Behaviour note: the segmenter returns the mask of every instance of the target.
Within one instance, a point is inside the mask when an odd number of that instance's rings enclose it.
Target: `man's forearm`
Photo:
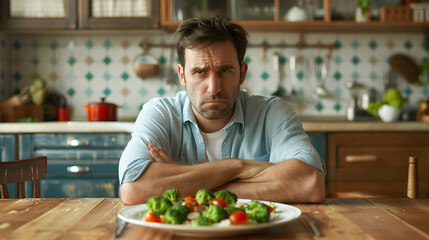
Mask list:
[[[145,202],[150,196],[157,195],[161,195],[165,190],[177,187],[183,196],[195,194],[197,190],[204,188],[209,189],[213,189],[237,178],[243,167],[241,161],[234,159],[224,160],[193,165],[185,165],[158,163],[157,162],[151,163],[144,173],[136,181],[132,182],[123,183],[120,188],[121,198],[125,204],[136,204]]]
[[[292,203],[307,202],[319,202],[324,200],[325,196],[325,186],[323,173],[319,170],[297,159],[291,159],[268,168],[251,178],[243,180],[234,180],[213,190],[227,189],[237,194],[239,198],[264,200],[276,202]]]

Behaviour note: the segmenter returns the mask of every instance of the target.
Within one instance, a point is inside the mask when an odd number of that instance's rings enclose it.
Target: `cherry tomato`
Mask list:
[[[244,212],[240,211],[234,211],[229,217],[230,223],[233,225],[239,225],[246,224],[248,220],[248,216]]]
[[[155,211],[149,211],[145,214],[144,221],[149,222],[156,222],[160,223],[161,222],[161,218],[160,215],[157,215],[153,212]]]
[[[269,212],[273,212],[274,208],[272,206],[266,205],[268,207],[269,211]]]
[[[224,208],[226,208],[228,205],[224,200],[216,198],[212,198],[214,199],[211,199],[211,205],[219,205]]]
[[[195,211],[195,207],[200,205],[198,203],[197,201],[196,201],[194,197],[188,196],[190,197],[186,197],[185,200],[185,206],[187,206],[191,211]]]

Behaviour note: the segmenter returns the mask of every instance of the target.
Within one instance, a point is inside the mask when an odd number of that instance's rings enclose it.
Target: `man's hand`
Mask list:
[[[149,144],[148,147],[150,151],[150,154],[155,162],[162,163],[174,163],[174,160],[168,152],[163,149],[157,147],[152,144]]]
[[[255,176],[267,168],[273,166],[274,164],[275,163],[252,160],[240,159],[243,165],[244,165],[244,169],[240,173],[238,178],[242,180],[251,178]]]

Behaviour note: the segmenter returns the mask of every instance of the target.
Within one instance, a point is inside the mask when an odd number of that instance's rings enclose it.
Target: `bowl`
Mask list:
[[[382,121],[385,122],[390,122],[397,121],[399,118],[401,111],[401,110],[389,105],[384,105],[378,110],[378,114]]]

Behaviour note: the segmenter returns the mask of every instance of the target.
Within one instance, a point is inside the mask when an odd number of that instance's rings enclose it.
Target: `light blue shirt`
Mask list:
[[[285,101],[277,97],[266,97],[254,95],[250,95],[245,91],[241,91],[235,105],[235,110],[231,120],[225,128],[226,136],[223,141],[221,155],[222,159],[235,158],[250,159],[278,163],[291,158],[296,158],[320,170],[326,175],[326,167],[304,131],[298,117]],[[148,149],[148,143],[152,144],[167,151],[177,163],[188,164],[207,162],[204,142],[191,107],[186,91],[181,91],[173,98],[156,98],[151,100],[144,105],[136,121],[132,136],[121,157],[119,165],[119,183],[134,181],[142,174],[153,160]]]

